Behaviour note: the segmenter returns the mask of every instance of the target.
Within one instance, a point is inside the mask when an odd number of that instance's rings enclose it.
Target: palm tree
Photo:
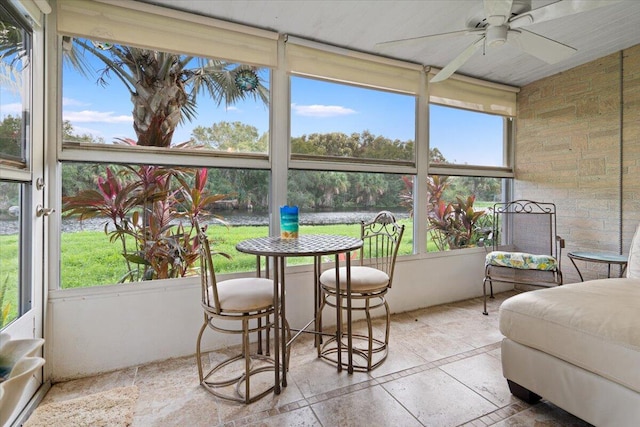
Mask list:
[[[0,21],[0,85],[4,88],[18,93],[22,87],[22,77],[21,73],[29,60],[28,53],[23,44],[23,30],[10,22]]]
[[[186,119],[191,121],[197,113],[196,106],[198,94],[209,94],[219,105],[223,102],[228,106],[248,97],[259,99],[268,105],[268,90],[252,66],[236,64],[221,60],[196,57],[83,39],[63,37],[64,60],[85,76],[91,75],[93,71],[89,57],[98,58],[106,67],[99,71],[98,83],[104,86],[108,84],[109,77],[112,73],[124,84],[130,93],[133,106],[132,113],[138,146],[170,147],[175,128]],[[238,77],[247,77],[254,79],[255,84],[244,87]]]

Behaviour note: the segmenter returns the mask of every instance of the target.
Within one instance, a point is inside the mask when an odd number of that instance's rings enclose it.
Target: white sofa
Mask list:
[[[597,426],[640,426],[640,226],[632,242],[626,278],[593,280],[523,293],[506,300],[500,308],[500,329],[504,337],[502,344],[502,359],[503,373],[513,394],[531,403],[543,398],[584,420]]]
[[[42,357],[34,357],[44,343],[44,339],[22,339],[12,340],[8,334],[4,333],[0,333],[0,426],[4,426],[8,423],[21,399],[26,385],[31,379],[36,371],[44,365],[45,361]]]

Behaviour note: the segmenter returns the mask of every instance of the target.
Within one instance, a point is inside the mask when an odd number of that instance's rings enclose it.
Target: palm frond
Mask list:
[[[111,71],[119,78],[131,93],[133,93],[136,80],[132,75],[126,72],[121,63],[106,55],[99,49],[95,48],[92,44],[85,39],[74,39],[72,46],[68,53],[70,58],[77,58],[80,62],[71,62],[72,66],[82,73],[90,72],[90,76],[94,75],[94,71],[85,55],[78,55],[78,50],[76,46],[82,47],[81,52],[87,51],[98,59],[107,66],[100,74],[101,79]],[[114,45],[115,50],[111,53],[120,59],[123,56]]]
[[[10,65],[15,66],[22,64],[28,64],[29,58],[29,52],[25,44],[25,33],[23,29],[7,22],[0,22],[0,59],[4,62]]]
[[[16,68],[4,62],[0,62],[0,85],[3,89],[7,89],[14,94],[18,96],[21,92],[22,84],[22,73]]]
[[[87,49],[76,39],[66,36],[63,37],[62,46],[63,62],[66,63],[85,77],[91,78],[95,75],[94,71],[85,52]],[[84,49],[80,49],[78,46],[82,47]]]

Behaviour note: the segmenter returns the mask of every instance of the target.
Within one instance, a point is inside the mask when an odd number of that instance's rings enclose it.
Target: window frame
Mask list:
[[[227,168],[261,170],[271,171],[271,160],[272,135],[269,129],[269,149],[267,153],[253,153],[210,151],[187,149],[174,149],[150,147],[132,147],[63,141],[62,96],[60,90],[56,104],[58,110],[56,128],[56,204],[61,212],[62,179],[62,165],[67,162],[99,163],[107,165],[114,164],[131,164],[204,168]],[[128,4],[124,7],[96,3],[91,1],[80,0],[73,4],[58,2],[58,22],[64,21],[63,30],[55,32],[55,41],[57,45],[57,81],[62,83],[62,38],[72,35],[96,41],[95,34],[77,33],[79,29],[89,32],[91,25],[98,25],[93,15],[88,18],[89,24],[77,22],[72,17],[96,13],[116,19],[112,24],[114,29],[136,16],[140,18],[144,28],[154,27],[159,22],[174,19],[173,13],[169,16],[166,9],[148,5]],[[206,34],[200,37],[213,37],[224,33],[231,40],[230,44],[257,41],[259,45],[257,51],[260,55],[265,53],[261,47],[272,45],[271,51],[276,52],[277,40],[273,33],[184,13],[177,13],[178,23],[173,35],[177,39],[192,36],[193,25]],[[134,35],[124,32],[113,38],[106,36],[103,40],[129,46],[150,48],[169,51],[158,46],[142,45],[137,30]],[[55,256],[52,260],[55,265],[60,265],[62,244],[61,218],[58,216],[51,248]],[[204,57],[212,57],[211,43],[201,43],[201,46],[194,46],[182,51],[173,44],[173,51],[178,54],[191,54]],[[62,288],[61,269],[51,269],[50,289],[68,292],[73,288]],[[250,64],[265,68],[271,82],[275,70],[262,62],[273,63],[269,52]],[[230,61],[247,56],[228,46],[221,51],[234,51],[234,58],[220,58]],[[274,123],[271,116],[272,92],[270,88],[269,111],[269,124]],[[172,283],[181,279],[166,279]]]
[[[414,181],[414,243],[414,254],[426,254],[426,245],[419,244],[427,239],[426,177],[437,174],[475,176],[501,178],[513,178],[513,147],[514,121],[509,118],[505,125],[505,153],[508,166],[500,168],[486,167],[469,167],[429,164],[429,112],[430,92],[429,77],[434,71],[422,65],[402,62],[276,33],[142,3],[118,3],[116,14],[109,11],[115,5],[85,0],[79,0],[73,4],[74,13],[90,17],[90,21],[116,22],[114,28],[123,23],[130,26],[130,20],[135,18],[151,39],[164,19],[177,19],[180,23],[176,37],[186,37],[190,34],[182,24],[194,24],[214,27],[225,31],[264,38],[276,48],[267,55],[271,64],[255,64],[270,67],[269,150],[267,154],[238,154],[181,152],[153,149],[131,150],[109,147],[63,146],[61,139],[61,124],[57,126],[55,161],[103,162],[107,155],[110,163],[130,163],[191,166],[212,168],[225,167],[270,170],[270,235],[280,235],[277,207],[287,204],[287,177],[289,169],[310,170],[331,170],[349,172],[397,173],[411,176]],[[339,161],[328,163],[326,159],[304,158],[290,154],[290,78],[293,75],[412,95],[416,97],[415,130],[415,164],[389,164],[373,161]],[[332,61],[332,67],[324,74],[302,67],[293,66],[287,51],[294,44],[300,45],[305,53],[315,52]],[[59,47],[63,35],[96,38],[90,23],[78,22],[79,28],[66,27],[54,36]],[[110,32],[108,23],[104,38],[121,44],[138,45],[140,39],[129,33]],[[394,75],[388,71],[402,74],[402,87],[394,87],[384,79]],[[463,78],[466,84],[492,88],[492,84],[473,79]],[[59,260],[59,229],[53,236],[58,255],[54,254],[53,263]],[[510,100],[517,91],[513,88],[501,88]],[[183,53],[186,45],[174,45],[174,52]],[[68,6],[70,2],[58,2],[58,13]],[[61,54],[57,52],[58,73],[62,73]],[[58,181],[55,191],[60,192],[59,168],[56,174]],[[211,53],[199,51],[193,54],[211,57]],[[340,75],[340,66],[347,64],[345,75]],[[148,47],[168,51],[172,49],[144,45]],[[61,100],[58,98],[56,108],[61,112]],[[52,288],[56,288],[56,280],[51,280]],[[228,60],[244,61],[239,59],[224,57]]]
[[[9,16],[28,34],[29,40],[28,66],[23,81],[25,88],[22,116],[22,125],[21,158],[17,159],[13,156],[0,156],[0,180],[19,185],[19,203],[18,270],[18,282],[17,317],[10,323],[2,327],[5,328],[17,321],[31,310],[38,307],[34,299],[34,295],[37,289],[34,285],[34,274],[33,270],[35,237],[33,231],[32,206],[35,195],[32,186],[32,182],[34,171],[33,163],[34,159],[33,150],[35,129],[32,125],[34,121],[34,92],[37,92],[33,69],[39,61],[35,52],[36,24],[25,10],[18,10],[15,4],[7,4],[0,7]]]

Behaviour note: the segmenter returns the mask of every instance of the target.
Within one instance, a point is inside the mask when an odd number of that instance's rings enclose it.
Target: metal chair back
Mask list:
[[[493,220],[491,238],[494,251],[506,246],[511,247],[510,251],[552,256],[559,262],[563,242],[557,235],[556,205],[554,203],[538,202],[530,200],[516,200],[505,203],[496,203],[493,207]]]
[[[210,244],[207,236],[205,232],[206,227],[201,228],[198,222],[195,220],[195,226],[198,231],[199,250],[201,267],[200,271],[201,283],[201,299],[203,308],[218,315],[221,314],[220,304],[219,299],[215,272]]]
[[[385,272],[389,277],[389,283],[388,287],[391,287],[397,254],[404,231],[405,226],[398,224],[394,215],[388,211],[381,211],[371,221],[361,221],[361,238],[364,244],[360,250],[360,265],[364,265],[378,269]]]

